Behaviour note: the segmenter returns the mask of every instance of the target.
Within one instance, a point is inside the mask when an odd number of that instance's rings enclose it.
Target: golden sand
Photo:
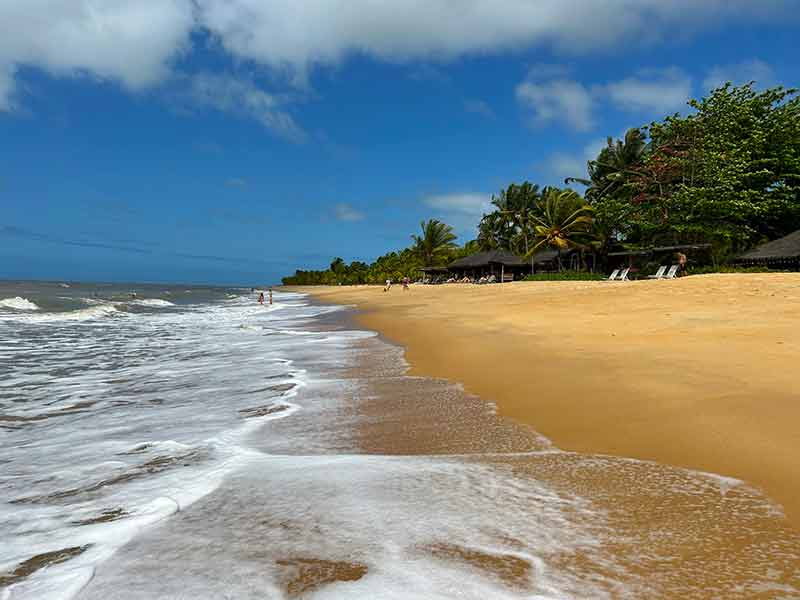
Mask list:
[[[500,413],[529,424],[562,449],[639,458],[735,477],[759,486],[783,508],[796,529],[800,524],[800,274],[699,275],[672,281],[608,282],[532,282],[485,286],[461,285],[394,287],[388,294],[373,286],[304,289],[323,301],[358,305],[362,324],[405,347],[413,374],[433,376],[463,383],[467,391],[497,403]]]

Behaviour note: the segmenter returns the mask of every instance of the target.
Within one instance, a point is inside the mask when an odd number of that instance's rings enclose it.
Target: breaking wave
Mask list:
[[[25,298],[19,297],[13,297],[0,300],[0,307],[14,310],[33,311],[39,310],[39,306]]]

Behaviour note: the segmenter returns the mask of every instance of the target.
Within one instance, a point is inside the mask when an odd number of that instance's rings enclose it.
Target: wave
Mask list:
[[[16,310],[34,311],[39,310],[39,306],[25,298],[19,297],[13,297],[0,300],[0,307]]]
[[[0,313],[0,320],[9,321],[15,321],[35,323],[61,321],[82,321],[126,314],[110,304],[106,304],[73,311],[38,314],[24,313]],[[39,310],[37,306],[35,310]]]
[[[164,307],[170,307],[175,306],[175,304],[166,300],[152,298],[154,299],[147,299],[135,300],[130,303],[143,306]]]

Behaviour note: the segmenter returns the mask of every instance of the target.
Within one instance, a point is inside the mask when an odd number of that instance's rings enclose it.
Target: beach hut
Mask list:
[[[506,250],[497,249],[489,251],[477,253],[457,260],[448,265],[448,269],[459,279],[466,277],[475,279],[485,276],[494,275],[500,281],[519,279],[530,272],[530,264],[518,256]]]
[[[559,271],[560,267],[567,268],[578,268],[577,262],[578,256],[576,252],[572,249],[565,249],[561,251],[560,256],[561,265],[559,265],[559,253],[557,249],[548,248],[538,251],[531,260],[532,266],[534,272],[554,272]]]
[[[800,229],[786,236],[759,246],[737,257],[736,263],[746,266],[763,266],[781,269],[800,269]]]

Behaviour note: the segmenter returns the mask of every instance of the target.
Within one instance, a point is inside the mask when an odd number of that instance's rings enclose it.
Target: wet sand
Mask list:
[[[496,414],[493,405],[445,380],[408,375],[402,349],[373,336],[354,343],[336,361],[318,357],[321,367],[292,400],[303,408],[292,417],[271,421],[248,439],[248,447],[264,453],[243,469],[232,474],[220,488],[118,551],[114,559],[100,570],[80,600],[107,600],[109,590],[126,590],[125,600],[184,596],[254,598],[493,598],[598,598],[769,599],[794,597],[800,588],[800,535],[755,488],[722,478],[643,461],[558,451],[532,427]],[[348,319],[324,327],[350,327]]]
[[[406,293],[398,286],[387,293],[375,286],[304,289],[323,301],[357,305],[361,324],[404,346],[414,374],[438,377],[464,384],[467,391],[497,403],[500,414],[531,425],[562,449],[642,459],[738,478],[755,485],[782,506],[795,529],[800,529],[800,385],[796,368],[800,349],[800,274],[737,274],[696,276],[674,281],[517,283],[500,286],[414,286]]]

